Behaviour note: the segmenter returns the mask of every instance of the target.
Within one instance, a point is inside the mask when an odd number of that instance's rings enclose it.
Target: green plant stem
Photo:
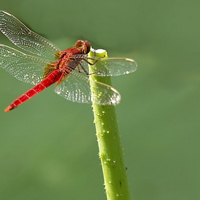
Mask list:
[[[121,144],[116,115],[115,106],[105,106],[92,104],[94,115],[94,121],[96,128],[96,132],[99,149],[99,155],[101,162],[103,173],[106,194],[108,200],[130,200],[130,194],[129,190],[125,164],[124,163],[123,150]],[[103,82],[103,83],[111,85],[111,77],[100,77],[93,75],[90,77],[91,89],[92,95],[98,95],[95,89],[95,81]],[[105,51],[100,53],[95,53],[96,57],[107,57],[107,52]],[[98,61],[96,64],[97,66],[91,65],[90,68],[90,73],[93,73],[93,66],[98,68]],[[94,52],[90,52],[88,57],[94,57]]]

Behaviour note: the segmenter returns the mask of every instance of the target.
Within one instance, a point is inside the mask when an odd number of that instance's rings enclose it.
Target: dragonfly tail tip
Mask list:
[[[8,112],[11,110],[13,109],[11,108],[13,107],[9,106],[3,111]]]

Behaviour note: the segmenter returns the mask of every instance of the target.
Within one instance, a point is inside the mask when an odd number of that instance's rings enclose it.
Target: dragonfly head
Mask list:
[[[77,48],[81,49],[83,54],[88,54],[90,50],[91,46],[91,45],[87,40],[83,41],[84,40],[78,40],[75,45],[75,48]]]

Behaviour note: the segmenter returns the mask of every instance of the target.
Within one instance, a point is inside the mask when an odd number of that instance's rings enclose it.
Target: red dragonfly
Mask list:
[[[26,101],[56,82],[55,92],[66,99],[74,102],[85,103],[93,102],[100,105],[115,105],[119,103],[121,97],[117,90],[108,85],[98,82],[95,84],[97,88],[102,94],[97,97],[93,97],[91,94],[88,76],[89,75],[88,68],[88,64],[94,63],[98,63],[96,71],[90,75],[105,76],[116,76],[126,74],[133,72],[137,69],[137,65],[134,60],[126,58],[100,58],[92,57],[89,58],[87,54],[91,51],[91,46],[88,41],[78,40],[74,47],[61,51],[58,47],[48,40],[34,32],[27,27],[14,16],[4,11],[0,10],[0,31],[14,44],[29,54],[24,53],[8,46],[0,44],[0,66],[16,78],[21,81],[35,85],[35,86],[23,94],[9,105],[4,112],[8,112]]]

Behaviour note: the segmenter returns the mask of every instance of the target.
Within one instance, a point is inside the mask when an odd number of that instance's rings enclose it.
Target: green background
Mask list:
[[[139,68],[134,74],[113,78],[113,86],[120,91],[122,98],[121,104],[116,107],[122,143],[125,153],[125,158],[129,180],[132,199],[143,200],[196,200],[200,198],[200,158],[199,154],[200,132],[200,68],[199,64],[200,50],[200,30],[199,19],[200,1],[172,0],[165,1],[161,0],[88,1],[40,0],[1,0],[0,8],[14,15],[35,31],[39,33],[53,42],[62,49],[70,48],[77,39],[88,39],[94,48],[103,48],[107,50],[110,56],[123,56],[133,58],[137,61]],[[100,163],[91,106],[69,102],[55,94],[52,86],[12,112],[7,113],[3,111],[12,101],[31,87],[31,85],[20,82],[1,69],[0,76],[0,200],[53,200],[76,199],[99,200],[106,199]],[[6,38],[1,34],[0,43],[10,44]]]

